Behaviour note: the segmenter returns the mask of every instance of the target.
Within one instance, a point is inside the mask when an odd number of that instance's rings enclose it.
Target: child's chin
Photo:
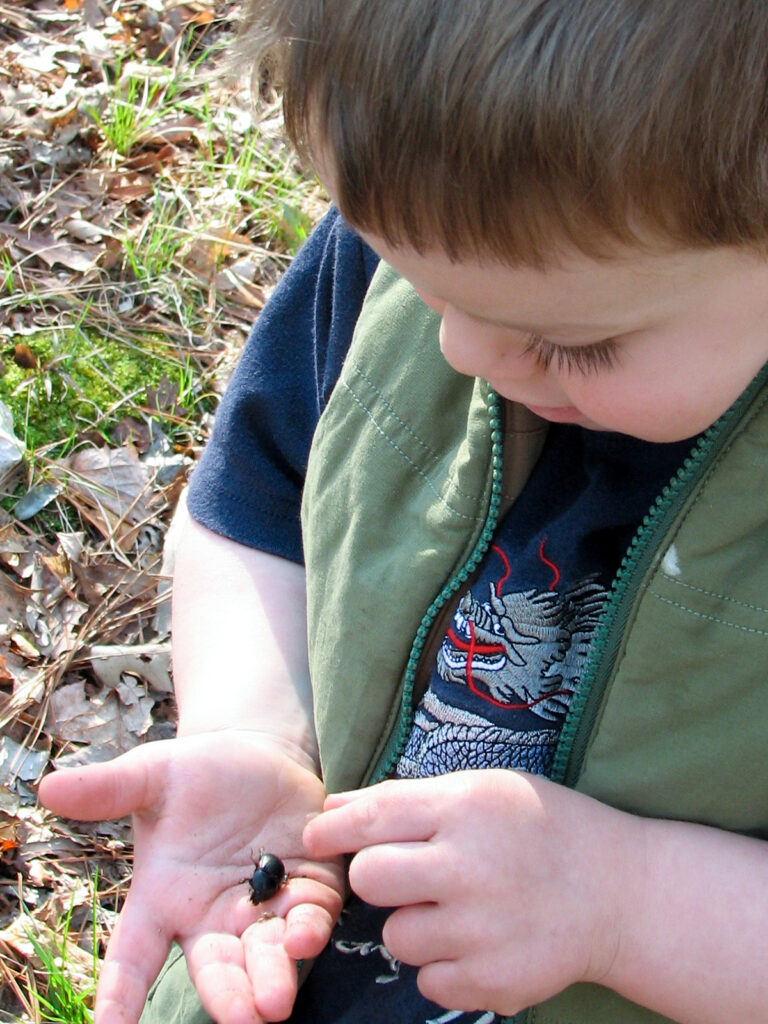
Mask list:
[[[603,428],[589,420],[576,408],[571,406],[555,407],[547,407],[528,405],[527,407],[534,413],[542,418],[554,423],[569,423],[576,424],[587,427],[591,429],[603,429]]]

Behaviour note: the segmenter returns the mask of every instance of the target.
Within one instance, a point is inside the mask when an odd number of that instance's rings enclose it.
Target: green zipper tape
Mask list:
[[[500,510],[503,474],[503,438],[502,403],[496,392],[489,388],[487,400],[491,448],[491,485],[487,512],[483,528],[469,557],[462,567],[441,590],[430,605],[419,624],[411,649],[406,668],[400,710],[392,739],[387,746],[387,751],[371,778],[371,783],[381,781],[392,773],[404,751],[411,731],[414,711],[412,704],[413,692],[418,665],[428,636],[435,620],[447,601],[465,584],[476,569],[490,546],[496,529]]]

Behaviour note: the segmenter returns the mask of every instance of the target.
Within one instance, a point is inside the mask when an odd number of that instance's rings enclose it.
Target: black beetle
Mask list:
[[[249,897],[253,905],[257,905],[271,898],[289,880],[282,860],[274,854],[265,852],[262,847],[258,860],[255,864],[255,869],[250,879],[246,879],[250,886],[251,891]]]

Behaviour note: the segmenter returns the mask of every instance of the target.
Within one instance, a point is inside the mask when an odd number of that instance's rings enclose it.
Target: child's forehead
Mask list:
[[[406,246],[392,246],[376,236],[364,233],[364,238],[381,257],[425,295],[458,305],[466,312],[486,320],[509,323],[512,308],[521,325],[540,326],[544,314],[550,330],[559,328],[612,331],[621,329],[632,317],[662,315],[683,296],[693,297],[725,275],[739,272],[740,268],[759,259],[751,251],[722,247],[707,249],[684,249],[667,245],[614,245],[611,253],[598,258],[564,247],[545,265],[505,264],[494,257],[469,257],[457,260],[436,248],[420,252]]]

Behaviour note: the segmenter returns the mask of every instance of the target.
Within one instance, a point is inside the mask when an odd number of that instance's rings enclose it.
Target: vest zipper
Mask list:
[[[699,439],[677,473],[658,497],[638,529],[619,568],[592,640],[580,682],[565,720],[555,755],[551,777],[554,781],[573,787],[579,778],[588,743],[604,697],[631,610],[642,581],[659,553],[659,545],[682,506],[730,437],[732,432],[768,377],[768,365],[759,374],[740,397]]]
[[[387,752],[370,778],[371,784],[381,781],[393,772],[406,746],[412,727],[414,711],[412,704],[414,686],[419,662],[430,631],[441,609],[467,581],[478,566],[491,544],[497,525],[501,503],[503,471],[503,442],[502,403],[498,395],[489,386],[487,400],[491,448],[491,486],[486,516],[481,532],[469,557],[462,567],[445,585],[426,611],[417,630],[411,649],[406,667],[399,715],[391,741],[387,744]]]

